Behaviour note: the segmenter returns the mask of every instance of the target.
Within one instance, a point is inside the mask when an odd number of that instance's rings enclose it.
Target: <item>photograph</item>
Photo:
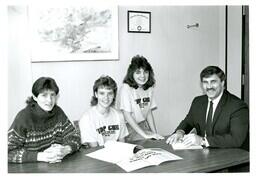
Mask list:
[[[98,3],[90,1],[75,1],[74,2],[37,4],[30,1],[19,3],[6,3],[0,7],[0,20],[3,25],[0,31],[1,44],[0,48],[1,62],[1,114],[4,120],[0,130],[3,146],[0,151],[3,158],[0,170],[1,174],[8,176],[50,173],[81,176],[91,172],[96,176],[109,176],[113,175],[127,176],[131,173],[136,176],[147,175],[168,177],[190,173],[202,173],[208,177],[216,173],[231,176],[241,174],[251,177],[254,170],[255,154],[253,150],[255,134],[254,111],[255,105],[254,86],[256,81],[253,73],[254,59],[254,15],[256,2],[234,4],[227,2],[216,4],[197,3],[193,4],[185,3],[175,4],[166,2],[155,5],[145,1],[138,3],[126,3],[118,1],[110,3]]]

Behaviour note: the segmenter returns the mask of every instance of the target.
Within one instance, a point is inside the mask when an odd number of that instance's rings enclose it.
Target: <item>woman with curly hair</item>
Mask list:
[[[130,134],[126,139],[130,141],[142,139],[163,139],[163,137],[157,133],[153,115],[152,110],[156,108],[156,105],[153,93],[153,89],[155,82],[153,69],[145,57],[137,55],[132,58],[131,63],[128,68],[127,73],[124,79],[123,84],[120,90],[120,107],[128,124],[127,123],[128,130]]]

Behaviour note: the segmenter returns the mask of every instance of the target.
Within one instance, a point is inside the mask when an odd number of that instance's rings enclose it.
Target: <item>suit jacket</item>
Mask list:
[[[217,106],[213,117],[212,128],[212,136],[207,136],[206,138],[211,148],[212,147],[226,148],[237,147],[246,147],[244,142],[247,140],[249,129],[249,110],[247,105],[240,99],[234,95],[233,95],[226,90],[224,90],[223,94]],[[186,134],[189,133],[192,128],[196,128],[197,134],[203,137],[205,136],[206,118],[208,99],[207,95],[203,95],[195,98],[194,99],[191,105],[189,112],[186,117],[179,125],[176,130],[180,129],[184,130]]]

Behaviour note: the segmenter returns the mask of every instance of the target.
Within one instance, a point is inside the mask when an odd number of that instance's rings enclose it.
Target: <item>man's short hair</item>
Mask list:
[[[225,81],[226,79],[226,77],[224,73],[219,67],[215,66],[209,66],[205,68],[201,71],[200,76],[201,81],[204,79],[202,78],[207,78],[212,75],[215,74],[222,80],[220,81]]]

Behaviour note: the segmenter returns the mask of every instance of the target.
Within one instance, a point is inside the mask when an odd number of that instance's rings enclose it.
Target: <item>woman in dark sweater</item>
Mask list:
[[[73,125],[69,120],[63,111],[56,103],[59,89],[54,79],[47,77],[40,77],[33,85],[32,90],[33,96],[28,99],[26,107],[18,113],[8,132],[8,162],[18,163],[42,161],[52,163],[60,162],[65,156],[78,150],[80,146],[80,137],[77,131]]]

